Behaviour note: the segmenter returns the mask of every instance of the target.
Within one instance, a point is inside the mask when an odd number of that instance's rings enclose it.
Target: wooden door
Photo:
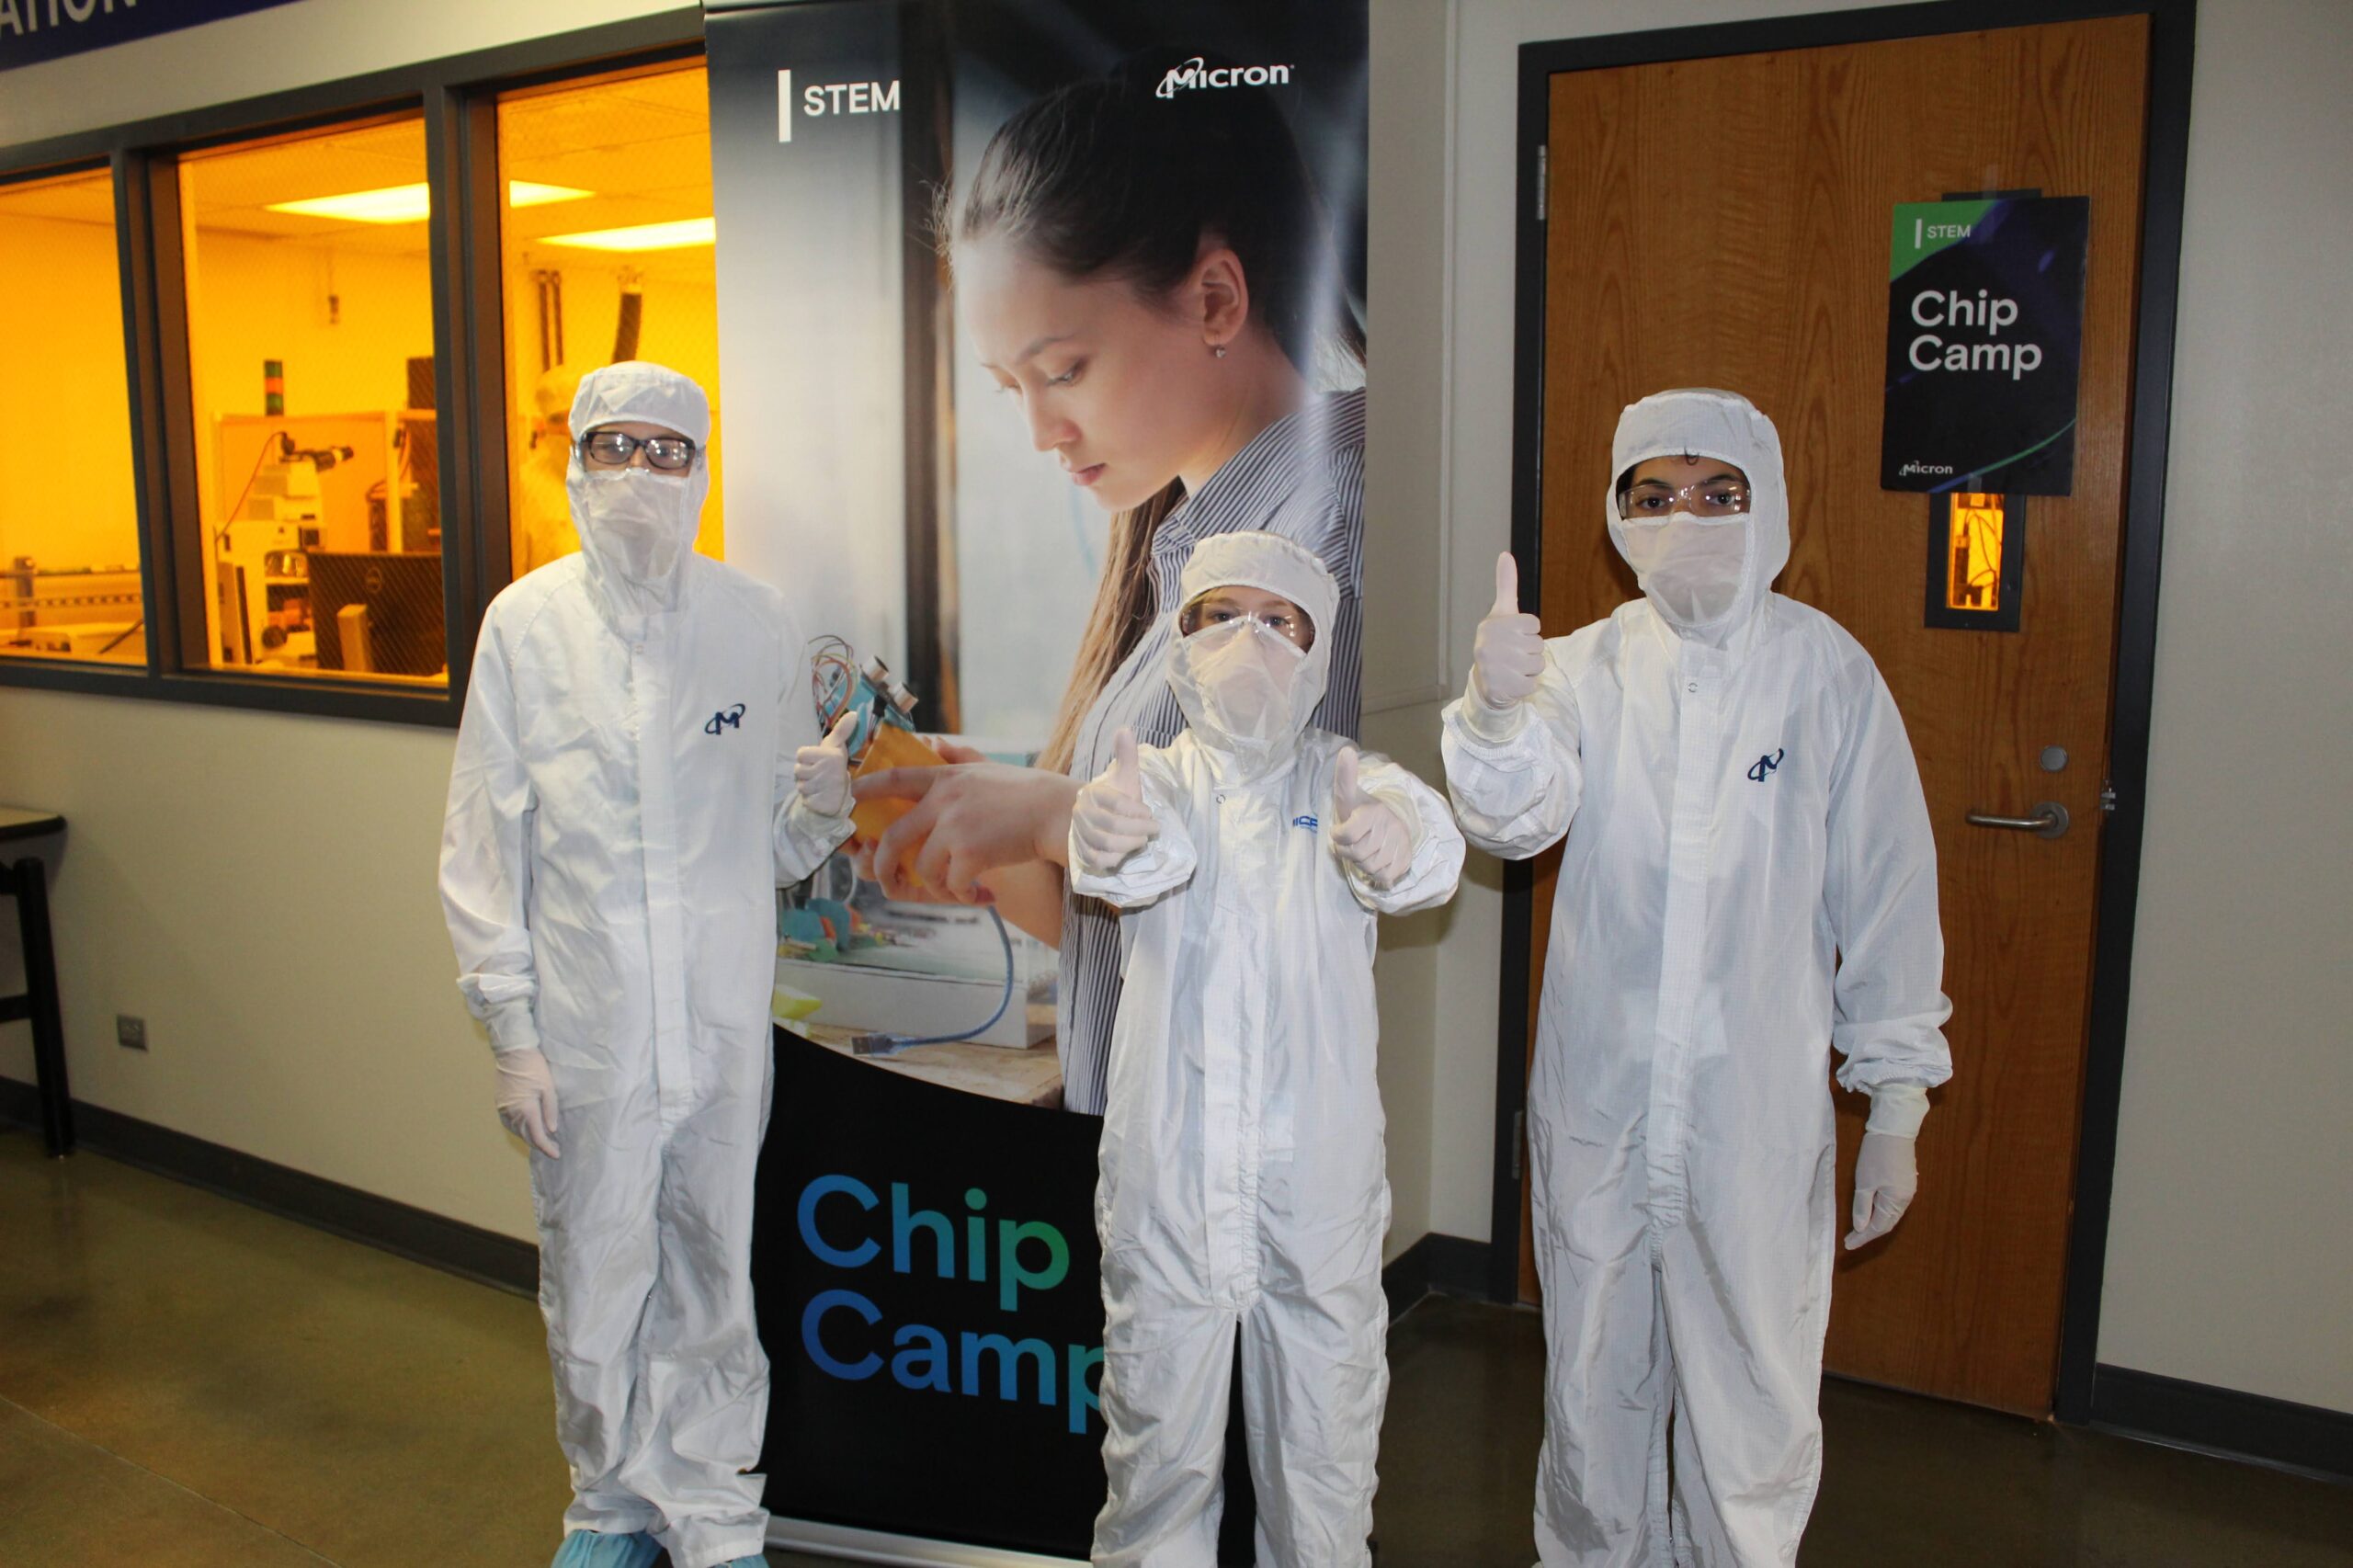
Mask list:
[[[1794,548],[1779,589],[1830,614],[1864,642],[1894,691],[1918,756],[1937,838],[1955,1079],[1937,1095],[1920,1142],[1921,1197],[1889,1242],[1839,1261],[1827,1351],[1834,1372],[2036,1415],[2052,1408],[2086,1047],[2128,442],[2147,71],[2147,20],[2127,17],[1564,73],[1552,77],[1543,380],[1541,614],[1556,634],[1598,618],[1636,591],[1608,540],[1603,508],[1611,435],[1621,406],[1655,389],[1699,384],[1742,391],[1775,419],[1787,451]],[[2091,198],[2075,494],[2030,501],[2018,631],[1927,630],[1923,608],[1929,499],[1878,487],[1891,207],[1993,188]],[[2073,827],[2055,840],[1965,824],[1972,809],[2022,816],[2043,800],[2063,804]],[[1842,1215],[1867,1104],[1838,1095]],[[1547,939],[1553,867],[1539,869],[1535,954]],[[2041,766],[2052,745],[2069,758],[2059,772]]]

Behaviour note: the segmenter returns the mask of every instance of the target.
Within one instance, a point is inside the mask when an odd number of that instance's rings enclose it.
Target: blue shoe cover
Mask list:
[[[641,1533],[623,1535],[575,1529],[565,1536],[550,1568],[649,1568],[660,1557],[661,1548],[651,1536]]]

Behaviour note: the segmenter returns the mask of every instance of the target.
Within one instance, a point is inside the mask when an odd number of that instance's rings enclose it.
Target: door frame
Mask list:
[[[2149,85],[2137,318],[2131,379],[2132,433],[2126,477],[2109,770],[2115,802],[2106,824],[2095,897],[2097,922],[2074,1209],[2069,1230],[2054,1417],[2077,1426],[2092,1420],[2097,1328],[2114,1168],[2145,803],[2196,0],[1930,0],[1864,9],[1522,44],[1518,88],[1512,544],[1524,577],[1540,577],[1540,490],[1546,226],[1542,216],[1551,77],[1568,72],[2139,15],[2150,18]],[[1489,1293],[1500,1302],[1517,1299],[1522,1184],[1520,1146],[1526,1108],[1534,878],[1530,861],[1505,863]]]

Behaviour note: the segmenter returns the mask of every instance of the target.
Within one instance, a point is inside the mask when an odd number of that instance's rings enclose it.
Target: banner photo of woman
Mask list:
[[[759,1167],[753,1275],[772,1393],[763,1471],[772,1543],[878,1561],[1024,1563],[1084,1560],[1107,1496],[1097,1163],[1122,953],[1117,915],[1067,889],[1074,802],[1125,744],[1167,745],[1187,728],[1166,670],[1178,630],[1228,610],[1177,603],[1179,573],[1200,541],[1245,529],[1275,533],[1319,561],[1337,591],[1313,635],[1329,670],[1313,723],[1353,737],[1359,719],[1364,415],[1367,12],[1362,0],[1264,6],[1188,0],[817,0],[732,6],[708,6],[723,386],[734,440],[726,474],[730,561],[783,590],[801,628],[813,721],[850,734],[857,836],[779,905],[774,1108]],[[1247,1562],[1255,1506],[1237,1425],[1225,1467],[1222,1531]]]
[[[1273,530],[1316,552],[1340,584],[1328,691],[1313,722],[1353,737],[1358,728],[1364,411],[1365,11],[1361,3],[1279,6],[963,0],[937,7],[827,4],[713,10],[711,59],[724,379],[732,428],[757,431],[727,474],[732,558],[790,594],[811,646],[811,697],[823,727],[857,711],[858,837],[780,912],[778,1019],[820,1046],[896,1073],[1005,1100],[1099,1115],[1120,978],[1117,918],[1065,887],[1070,811],[1080,787],[1108,765],[1117,731],[1165,745],[1186,725],[1165,677],[1177,571],[1199,540],[1237,529]]]

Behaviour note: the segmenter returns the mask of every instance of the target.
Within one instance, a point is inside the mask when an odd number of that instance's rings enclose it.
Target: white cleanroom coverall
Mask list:
[[[542,373],[534,388],[534,404],[539,419],[529,451],[518,465],[513,500],[518,513],[514,534],[519,558],[515,574],[518,576],[577,551],[580,542],[571,517],[568,478],[573,455],[571,440],[554,418],[567,415],[582,377],[562,365]]]
[[[1716,595],[1722,535],[1664,572],[1663,552],[1606,497],[1613,541],[1643,572],[1646,596],[1545,647],[1534,694],[1498,710],[1475,687],[1445,710],[1442,746],[1453,802],[1472,842],[1518,859],[1563,840],[1528,1102],[1537,1256],[1550,1359],[1535,1527],[1544,1568],[1683,1564],[1746,1568],[1793,1563],[1820,1473],[1818,1390],[1836,1237],[1834,1112],[1824,1071],[1835,1045],[1842,1086],[1911,1103],[1949,1075],[1934,844],[1915,761],[1891,694],[1861,646],[1824,614],[1768,591],[1789,554],[1789,509],[1779,441],[1768,419],[1733,393],[1677,391],[1632,404],[1616,434],[1613,479],[1652,457],[1694,455],[1734,465],[1748,476],[1751,510],[1721,525],[1738,529],[1737,565]],[[1670,1411],[1674,1414],[1672,1520],[1668,1497]]]
[[[1101,1398],[1109,1495],[1096,1526],[1092,1562],[1119,1568],[1213,1568],[1221,1507],[1222,1448],[1237,1328],[1257,1516],[1256,1561],[1290,1568],[1365,1563],[1387,1373],[1381,1248],[1390,1212],[1376,1071],[1375,914],[1421,910],[1452,896],[1465,847],[1440,796],[1392,762],[1363,755],[1359,787],[1409,824],[1411,858],[1386,889],[1340,861],[1331,843],[1340,736],[1304,727],[1324,689],[1337,589],[1314,555],[1271,534],[1241,532],[1204,540],[1183,572],[1180,603],[1215,585],[1250,585],[1305,609],[1319,635],[1304,657],[1255,622],[1234,621],[1174,643],[1168,676],[1190,727],[1167,747],[1140,747],[1142,790],[1158,834],[1111,870],[1094,866],[1074,830],[1072,886],[1122,909],[1126,983],[1115,1022],[1097,1203],[1107,1317]],[[1193,658],[1192,648],[1230,648],[1234,638],[1257,638],[1290,677],[1279,728],[1261,723],[1268,693],[1242,683],[1205,689],[1202,669],[1232,671],[1232,660]]]
[[[849,822],[812,814],[793,787],[796,749],[818,740],[799,636],[778,591],[690,550],[708,472],[588,472],[575,450],[569,483],[583,551],[526,575],[494,599],[483,625],[456,751],[441,853],[440,887],[466,1000],[500,1051],[543,1051],[557,1091],[560,1157],[530,1156],[560,1437],[575,1488],[567,1529],[653,1534],[681,1568],[700,1568],[759,1552],[767,1527],[756,1464],[764,1435],[769,1371],[756,1332],[749,1273],[754,1173],[768,1105],[776,885],[806,876],[849,831]],[[574,433],[640,419],[703,440],[710,420],[700,389],[676,372],[632,361],[586,376],[571,412]]]

